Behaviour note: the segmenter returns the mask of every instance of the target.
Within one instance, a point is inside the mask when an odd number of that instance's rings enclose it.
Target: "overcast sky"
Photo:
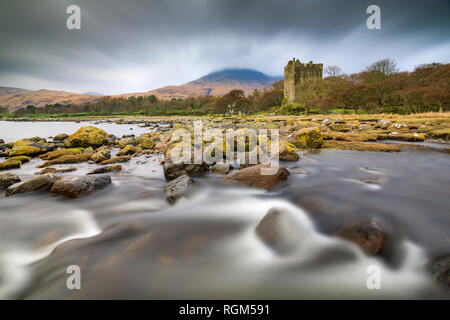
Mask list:
[[[137,0],[0,0],[0,86],[39,89],[43,88],[79,92],[96,92],[108,94],[146,91],[167,85],[184,83],[223,68],[250,68],[272,75],[282,75],[285,63],[294,56],[302,61],[312,60],[327,65],[338,65],[347,73],[358,72],[374,61],[387,57],[394,58],[401,70],[412,70],[417,64],[433,62],[450,62],[450,0],[409,1],[321,0]],[[369,30],[366,26],[366,7],[375,3],[381,7],[381,30]],[[68,30],[66,26],[66,8],[73,3],[81,7],[81,30]]]

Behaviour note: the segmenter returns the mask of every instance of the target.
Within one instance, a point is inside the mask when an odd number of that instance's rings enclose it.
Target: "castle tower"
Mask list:
[[[284,96],[287,100],[288,103],[298,102],[298,97],[296,97],[297,88],[300,83],[305,79],[313,77],[321,79],[323,72],[323,64],[313,64],[311,60],[308,64],[301,63],[298,59],[293,58],[284,68]]]

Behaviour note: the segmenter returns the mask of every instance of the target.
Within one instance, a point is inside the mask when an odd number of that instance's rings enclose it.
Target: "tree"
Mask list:
[[[342,70],[339,66],[335,65],[330,65],[325,69],[325,73],[330,77],[337,77],[341,75],[342,75]]]
[[[374,63],[368,66],[363,74],[363,78],[364,82],[368,83],[373,82],[379,82],[384,80],[392,76],[398,72],[397,65],[393,59],[385,58]]]

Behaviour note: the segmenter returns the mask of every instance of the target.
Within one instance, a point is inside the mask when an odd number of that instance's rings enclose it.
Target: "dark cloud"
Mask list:
[[[227,67],[253,68],[275,76],[281,74],[285,62],[294,56],[304,60],[320,61],[326,65],[338,64],[347,72],[356,72],[375,60],[387,57],[395,58],[402,69],[408,70],[420,63],[435,61],[449,62],[450,58],[450,9],[448,0],[436,1],[374,1],[356,0],[352,1],[286,0],[187,0],[129,1],[109,0],[48,0],[32,1],[1,1],[0,8],[0,85],[33,88],[47,88],[81,92],[90,91],[113,93],[144,91],[169,84],[179,84],[193,79],[211,71]],[[77,31],[66,30],[66,7],[71,4],[80,5],[82,13],[82,29]],[[382,14],[382,30],[368,30],[365,26],[366,8],[371,4],[380,5]]]

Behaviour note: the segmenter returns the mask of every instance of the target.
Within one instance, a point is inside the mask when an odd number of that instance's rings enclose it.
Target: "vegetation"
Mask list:
[[[6,108],[0,106],[0,117],[58,117],[120,115],[147,115],[151,116],[174,115],[200,115],[233,113],[252,114],[263,113],[293,115],[300,114],[369,114],[382,113],[405,114],[450,110],[450,64],[433,63],[417,66],[413,72],[399,72],[394,61],[390,59],[384,59],[370,65],[362,72],[349,75],[343,74],[339,66],[330,66],[325,70],[326,78],[304,80],[300,86],[299,99],[296,103],[288,104],[283,99],[283,81],[275,82],[272,87],[261,91],[255,90],[251,96],[245,96],[243,90],[233,90],[221,97],[204,96],[182,99],[160,100],[155,95],[124,98],[120,97],[103,97],[97,101],[81,105],[70,105],[54,104],[39,108],[31,105],[17,110],[10,114]]]

